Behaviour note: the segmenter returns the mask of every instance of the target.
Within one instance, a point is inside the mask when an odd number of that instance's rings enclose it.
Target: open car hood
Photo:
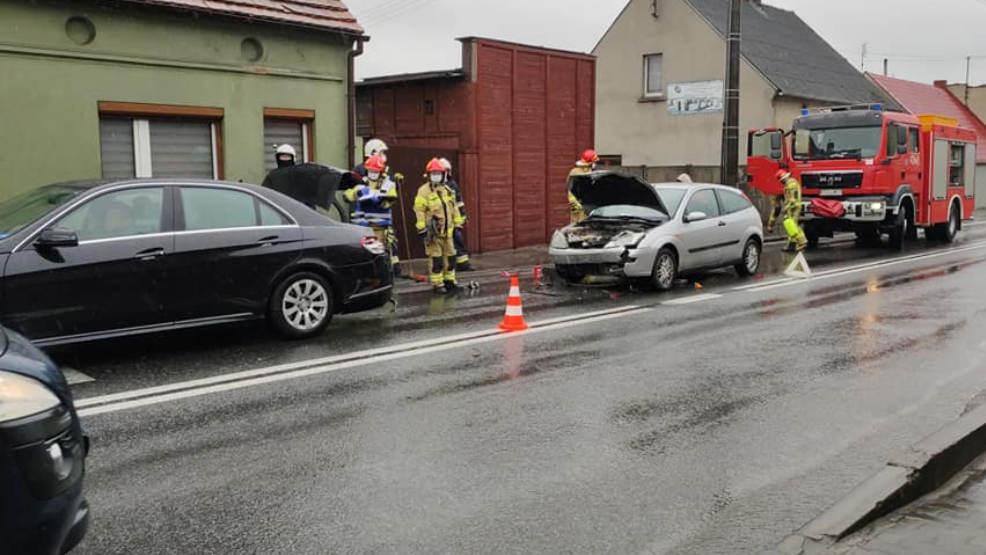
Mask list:
[[[569,191],[580,201],[587,213],[600,206],[619,205],[630,205],[643,206],[656,209],[668,215],[668,210],[660,198],[654,186],[638,177],[628,174],[609,171],[597,171],[587,174],[573,176],[569,181]]]

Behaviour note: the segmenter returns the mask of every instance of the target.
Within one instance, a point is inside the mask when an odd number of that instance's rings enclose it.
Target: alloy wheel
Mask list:
[[[311,279],[301,279],[290,286],[285,293],[282,302],[282,311],[286,322],[298,331],[307,331],[317,328],[328,315],[328,299],[327,292],[321,284]]]

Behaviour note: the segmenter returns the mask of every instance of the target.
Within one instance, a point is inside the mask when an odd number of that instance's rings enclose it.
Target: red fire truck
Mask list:
[[[974,210],[976,133],[958,126],[957,120],[936,116],[918,116],[886,111],[879,104],[833,108],[814,111],[804,110],[789,132],[776,128],[750,130],[748,142],[748,182],[767,195],[782,195],[782,187],[775,175],[780,168],[790,171],[803,185],[803,224],[811,246],[816,246],[820,237],[831,237],[834,231],[854,231],[861,240],[878,242],[883,234],[889,234],[891,247],[900,247],[907,239],[917,239],[917,228],[924,228],[927,238],[951,242]]]

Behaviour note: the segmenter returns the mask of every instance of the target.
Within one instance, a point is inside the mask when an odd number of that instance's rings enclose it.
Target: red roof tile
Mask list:
[[[279,23],[360,35],[364,32],[354,16],[341,0],[125,0],[134,4],[157,5],[198,12],[210,13],[238,18],[242,18]]]
[[[909,112],[915,115],[933,114],[957,119],[961,126],[974,130],[978,134],[977,163],[986,163],[986,125],[967,107],[946,88],[873,74],[868,74],[871,78]]]

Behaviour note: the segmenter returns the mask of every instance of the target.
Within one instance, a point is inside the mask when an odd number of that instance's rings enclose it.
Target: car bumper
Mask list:
[[[648,249],[632,249],[621,247],[608,249],[565,249],[549,248],[549,255],[556,266],[577,268],[578,272],[587,276],[624,277],[632,278],[649,276],[652,270],[655,255]]]
[[[388,256],[381,255],[366,263],[345,268],[352,286],[343,302],[342,313],[351,313],[374,309],[384,305],[392,299],[393,293],[393,270]]]
[[[837,219],[855,222],[879,223],[885,220],[888,214],[896,213],[896,207],[887,205],[886,198],[882,197],[863,197],[841,200],[845,214]],[[806,221],[827,219],[813,214],[811,210],[811,200],[802,201],[802,220]]]
[[[84,463],[89,444],[76,423],[52,432],[53,428],[65,424],[66,412],[53,411],[49,414],[33,417],[0,426],[0,502],[0,553],[31,553],[60,555],[74,548],[85,537],[90,525],[90,510],[83,494]],[[54,445],[58,445],[67,474],[60,479],[50,453]]]

